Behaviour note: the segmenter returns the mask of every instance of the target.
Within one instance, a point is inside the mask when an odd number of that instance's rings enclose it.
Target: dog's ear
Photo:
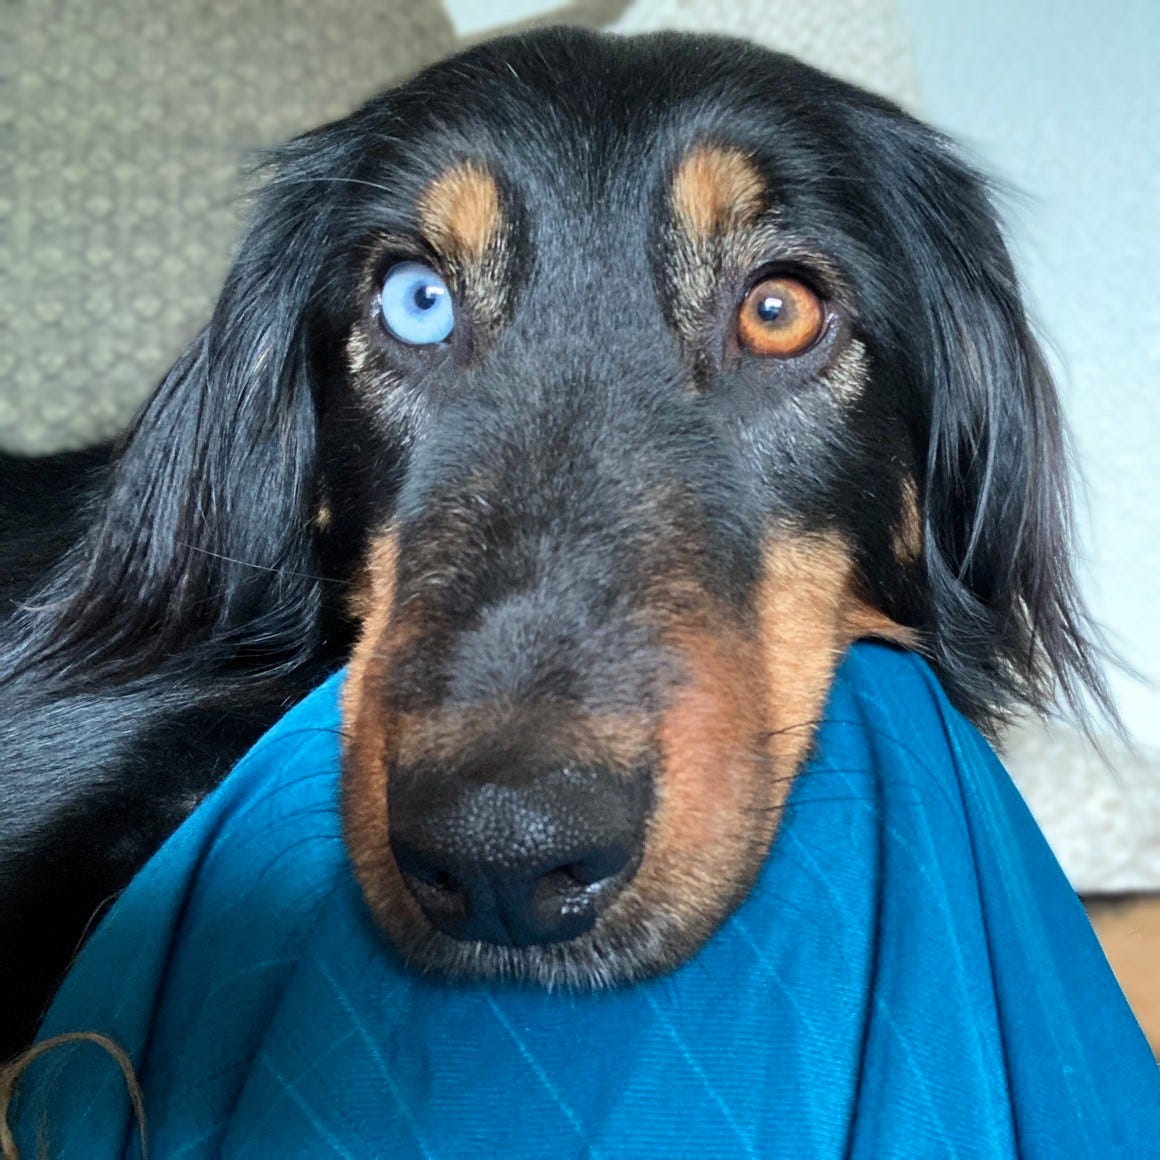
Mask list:
[[[884,226],[893,236],[911,288],[896,345],[910,354],[908,373],[920,419],[916,426],[917,454],[926,474],[921,484],[925,563],[933,605],[933,657],[955,700],[977,721],[993,730],[1022,705],[1043,712],[1062,699],[1087,722],[1093,702],[1116,721],[1100,662],[1106,650],[1082,603],[1072,569],[1072,512],[1067,444],[1056,389],[1031,327],[986,181],[938,134],[893,111],[873,118],[867,157],[875,168]]]
[[[233,658],[246,654],[258,665],[290,665],[313,648],[320,597],[311,522],[316,452],[315,389],[311,381],[309,317],[323,272],[336,201],[334,189],[351,163],[349,142],[332,130],[321,130],[299,139],[276,153],[210,322],[170,370],[127,433],[91,530],[53,582],[53,642],[43,652],[64,657],[83,652],[90,670],[122,681],[147,672],[194,645],[212,644]]]

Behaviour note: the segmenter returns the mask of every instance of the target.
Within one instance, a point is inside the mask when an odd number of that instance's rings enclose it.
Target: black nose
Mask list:
[[[641,853],[649,780],[642,772],[622,776],[603,769],[556,768],[545,772],[504,776],[503,781],[393,770],[389,790],[390,839],[393,855],[407,885],[432,925],[458,939],[522,946],[570,940],[587,931],[634,874]]]

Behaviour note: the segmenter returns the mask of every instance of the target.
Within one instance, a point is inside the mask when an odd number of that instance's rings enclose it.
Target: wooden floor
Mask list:
[[[1160,1060],[1160,893],[1117,899],[1084,900],[1090,918],[1113,970],[1156,1055]]]

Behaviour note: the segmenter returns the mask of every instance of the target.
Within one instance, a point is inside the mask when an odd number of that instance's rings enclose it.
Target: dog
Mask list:
[[[0,647],[0,984],[3,1051],[24,1043],[93,918],[270,723],[323,677],[344,664],[342,809],[347,848],[368,906],[399,953],[423,970],[578,987],[613,986],[666,971],[692,956],[748,891],[768,850],[844,649],[863,636],[922,652],[958,708],[991,735],[1014,713],[1106,694],[1094,634],[1070,571],[1068,473],[1057,396],[1030,326],[986,182],[943,137],[882,99],[747,42],[669,33],[634,39],[553,28],[479,45],[274,152],[213,317],[171,369],[116,448],[2,465],[6,613]]]

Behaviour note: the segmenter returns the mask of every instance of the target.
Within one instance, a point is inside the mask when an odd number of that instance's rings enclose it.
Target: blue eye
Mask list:
[[[428,267],[416,262],[403,262],[391,268],[384,279],[379,304],[384,324],[397,339],[411,345],[427,345],[442,342],[451,334],[455,322],[454,309],[449,289],[440,275]]]

